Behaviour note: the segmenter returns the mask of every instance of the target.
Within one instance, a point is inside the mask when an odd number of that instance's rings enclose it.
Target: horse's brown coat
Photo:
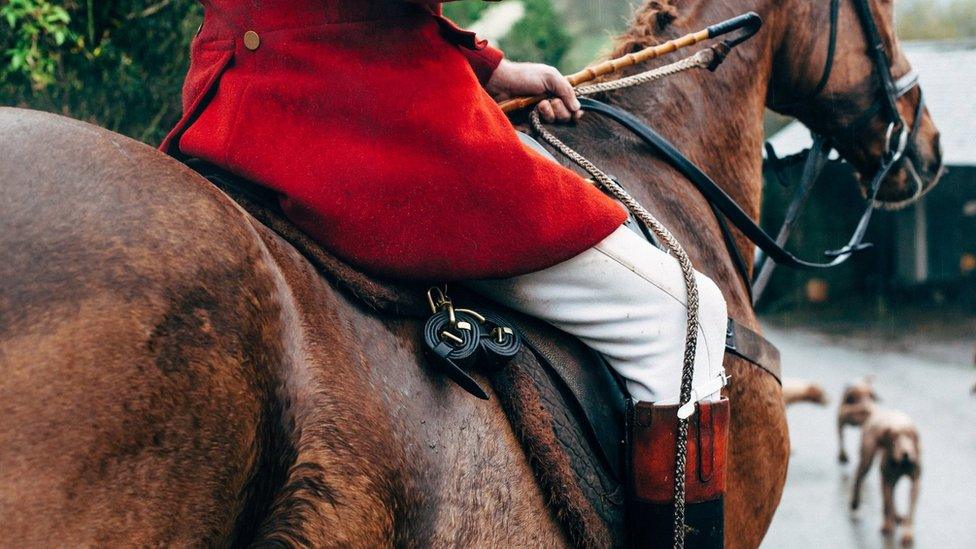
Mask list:
[[[301,256],[186,168],[133,141],[84,124],[30,111],[1,109],[0,124],[0,516],[6,538],[22,545],[173,545],[245,543],[262,539],[316,546],[562,545],[566,540],[545,502],[498,401],[479,402],[432,372],[420,356],[415,325],[370,314],[329,286]],[[826,2],[729,1],[652,3],[641,12],[659,28],[631,32],[642,41],[698,27],[752,8],[766,17],[766,27],[755,39],[739,48],[715,75],[686,74],[651,87],[616,93],[613,100],[650,120],[676,142],[755,216],[759,209],[761,118],[767,96],[810,89],[819,75]],[[755,318],[707,206],[687,183],[608,124],[591,118],[564,137],[622,180],[682,241],[697,266],[715,279],[726,293],[732,314],[755,328]],[[768,527],[785,479],[788,445],[782,398],[774,380],[743,362],[731,361],[733,415],[727,522],[730,547],[756,547]],[[836,79],[806,117],[810,123],[844,118],[851,101],[867,103],[866,57],[849,7],[844,8]],[[927,119],[919,143],[931,163],[937,155],[935,128]],[[876,141],[865,140],[864,147],[847,152],[865,170]],[[901,193],[898,172],[887,185],[891,198]],[[846,98],[834,116],[834,96]],[[890,13],[879,24],[889,32]],[[907,66],[899,53],[895,71]],[[901,106],[910,115],[911,96]]]

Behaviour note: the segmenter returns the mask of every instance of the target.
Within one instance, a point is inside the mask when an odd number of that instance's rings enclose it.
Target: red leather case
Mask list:
[[[649,503],[669,504],[673,501],[678,406],[660,406],[645,402],[639,402],[634,406],[630,437],[630,469],[632,498]],[[717,402],[699,404],[697,412],[690,418],[687,447],[686,484],[686,503],[696,503],[720,498],[725,492],[729,420],[729,401],[724,398]]]

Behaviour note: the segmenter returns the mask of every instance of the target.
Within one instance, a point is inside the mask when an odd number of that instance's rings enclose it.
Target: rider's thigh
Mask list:
[[[597,245],[568,260],[546,269],[509,279],[468,282],[469,287],[509,307],[544,320],[577,337],[602,355],[627,382],[634,398],[665,403],[677,400],[683,364],[687,318],[685,283],[677,261],[625,227],[621,227]],[[699,295],[699,328],[695,366],[695,387],[721,372],[726,328],[726,303],[718,287],[703,274],[695,272]]]

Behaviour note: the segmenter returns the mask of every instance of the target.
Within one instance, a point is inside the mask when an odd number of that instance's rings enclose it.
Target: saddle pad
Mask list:
[[[623,387],[600,356],[574,338],[545,323],[506,309],[503,315],[514,321],[528,345],[505,367],[488,376],[548,500],[570,539],[580,547],[613,547],[625,545],[623,452],[626,397]],[[362,273],[328,252],[286,219],[278,206],[276,194],[209,164],[191,159],[185,163],[206,178],[256,219],[292,245],[318,269],[320,273],[342,291],[380,313],[422,319],[430,314],[425,292],[431,284],[408,284],[378,279]],[[480,297],[451,290],[457,302],[477,309]]]
[[[540,481],[566,485],[564,489],[549,489],[565,498],[578,489],[588,503],[569,523],[582,525],[581,532],[572,538],[584,546],[621,546],[625,544],[625,426],[628,401],[622,380],[613,373],[602,357],[574,338],[544,322],[512,311],[506,311],[505,316],[511,320],[522,334],[529,351],[521,353],[519,359],[494,376],[493,385],[499,394],[519,389],[523,394],[506,394],[501,400],[513,425],[524,430],[519,436]],[[561,507],[574,508],[574,501],[550,500],[558,512]],[[583,519],[594,514],[599,518],[600,527]],[[557,442],[539,447],[538,442],[552,438]],[[565,468],[559,460],[566,460],[570,474],[560,474]],[[592,536],[598,532],[607,532],[598,538]]]
[[[624,486],[609,475],[590,445],[582,425],[567,403],[564,391],[545,370],[536,352],[520,352],[506,367],[491,375],[492,384],[550,505],[569,538],[575,546],[592,548],[619,547],[626,545],[626,532],[624,528],[626,495]]]

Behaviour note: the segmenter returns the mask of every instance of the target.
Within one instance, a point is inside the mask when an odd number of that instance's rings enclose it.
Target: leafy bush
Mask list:
[[[92,122],[148,142],[157,143],[181,114],[180,91],[188,62],[188,44],[202,19],[199,4],[190,0],[119,0],[109,1],[79,0],[4,0],[0,13],[0,103],[52,111]]]
[[[555,11],[549,0],[522,0],[525,7],[525,15],[500,42],[500,47],[506,52],[506,56],[513,60],[542,62],[552,65],[559,65],[571,45],[572,39],[566,31],[562,17]]]
[[[41,89],[54,83],[56,69],[61,59],[60,49],[67,42],[71,45],[77,45],[82,40],[69,28],[70,16],[62,7],[35,0],[12,0],[0,8],[0,16],[13,31],[8,40],[12,43],[6,53],[9,59],[7,65],[0,73],[4,80],[22,74],[37,88]]]
[[[525,15],[500,42],[499,46],[505,51],[507,58],[517,61],[544,62],[553,65],[559,65],[571,45],[571,38],[565,29],[563,18],[553,9],[550,0],[518,0],[525,6]],[[444,14],[462,26],[468,26],[479,18],[485,10],[490,8],[493,4],[477,0],[469,0],[444,4]]]

